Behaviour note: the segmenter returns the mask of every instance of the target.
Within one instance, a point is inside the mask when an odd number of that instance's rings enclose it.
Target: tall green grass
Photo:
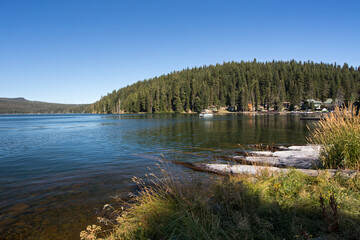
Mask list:
[[[322,163],[325,168],[335,168],[359,170],[360,164],[360,115],[355,115],[354,107],[336,108],[334,112],[327,114],[324,119],[321,119],[307,139],[309,143],[322,145],[321,157]]]
[[[141,187],[139,195],[129,208],[120,213],[116,219],[117,223],[111,231],[106,233],[86,231],[82,231],[82,239],[144,239],[261,239],[308,239],[316,237],[327,237],[323,239],[356,239],[360,234],[360,180],[356,178],[345,180],[330,178],[325,174],[316,178],[309,177],[299,172],[295,171],[285,174],[269,175],[265,174],[256,179],[244,176],[240,177],[227,177],[213,181],[209,180],[182,182],[176,180],[165,171],[162,172],[166,177],[155,178],[151,186],[147,185],[140,179],[134,179]],[[335,205],[338,208],[335,216],[331,210]],[[337,223],[336,231],[329,226]],[[95,229],[95,225],[87,230]]]

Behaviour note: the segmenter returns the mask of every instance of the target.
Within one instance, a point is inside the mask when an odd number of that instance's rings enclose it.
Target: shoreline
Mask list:
[[[294,115],[301,114],[314,115],[325,114],[328,112],[321,112],[292,111],[271,111],[273,110],[265,111],[238,111],[234,112],[223,110],[219,111],[214,111],[214,115],[239,114],[252,115],[284,115],[292,114]],[[71,113],[69,112],[65,113],[55,112],[57,113],[45,112],[43,113],[0,113],[0,115],[25,115],[29,114],[30,115],[57,114],[89,114],[110,115],[117,115],[138,114],[186,114],[193,115],[200,114],[197,112],[178,112],[180,113],[172,112],[165,112],[151,113],[145,112],[131,113],[127,112],[115,113],[107,113],[85,112],[75,112]]]

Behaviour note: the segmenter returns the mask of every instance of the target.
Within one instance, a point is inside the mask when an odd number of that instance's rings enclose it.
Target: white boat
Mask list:
[[[213,114],[211,110],[207,109],[204,109],[204,111],[203,109],[199,115],[199,117],[213,117],[214,114]]]

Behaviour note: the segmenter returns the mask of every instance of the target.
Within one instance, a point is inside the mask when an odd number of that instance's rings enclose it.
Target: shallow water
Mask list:
[[[0,115],[0,239],[78,239],[80,231],[96,221],[96,217],[104,204],[112,201],[112,196],[126,197],[130,193],[137,190],[131,179],[134,175],[141,177],[152,171],[156,173],[157,159],[164,157],[170,160],[207,162],[216,161],[213,156],[231,154],[239,148],[237,144],[243,145],[260,143],[285,145],[294,144],[304,144],[308,131],[306,125],[312,122],[302,122],[296,115],[266,115],[262,116],[235,114],[214,117],[209,119],[202,119],[197,115],[173,114],[92,115]],[[174,170],[180,174],[197,175],[190,170],[175,166]]]

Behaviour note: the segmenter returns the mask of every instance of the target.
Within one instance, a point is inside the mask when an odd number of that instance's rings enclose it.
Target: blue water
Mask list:
[[[143,114],[123,115],[73,115],[0,115],[0,238],[11,239],[77,239],[80,231],[96,220],[97,209],[111,200],[111,196],[127,196],[129,192],[136,190],[136,186],[132,182],[132,176],[142,176],[150,171],[156,171],[157,158],[175,159],[179,161],[214,161],[213,156],[230,154],[238,149],[238,143],[243,145],[263,143],[272,144],[304,144],[306,135],[308,131],[305,123],[296,116],[289,115],[259,116],[234,115],[216,116],[210,119],[201,119],[197,115],[175,114],[167,114],[147,115]],[[191,171],[180,167],[175,167],[177,172],[186,171],[189,175]]]

